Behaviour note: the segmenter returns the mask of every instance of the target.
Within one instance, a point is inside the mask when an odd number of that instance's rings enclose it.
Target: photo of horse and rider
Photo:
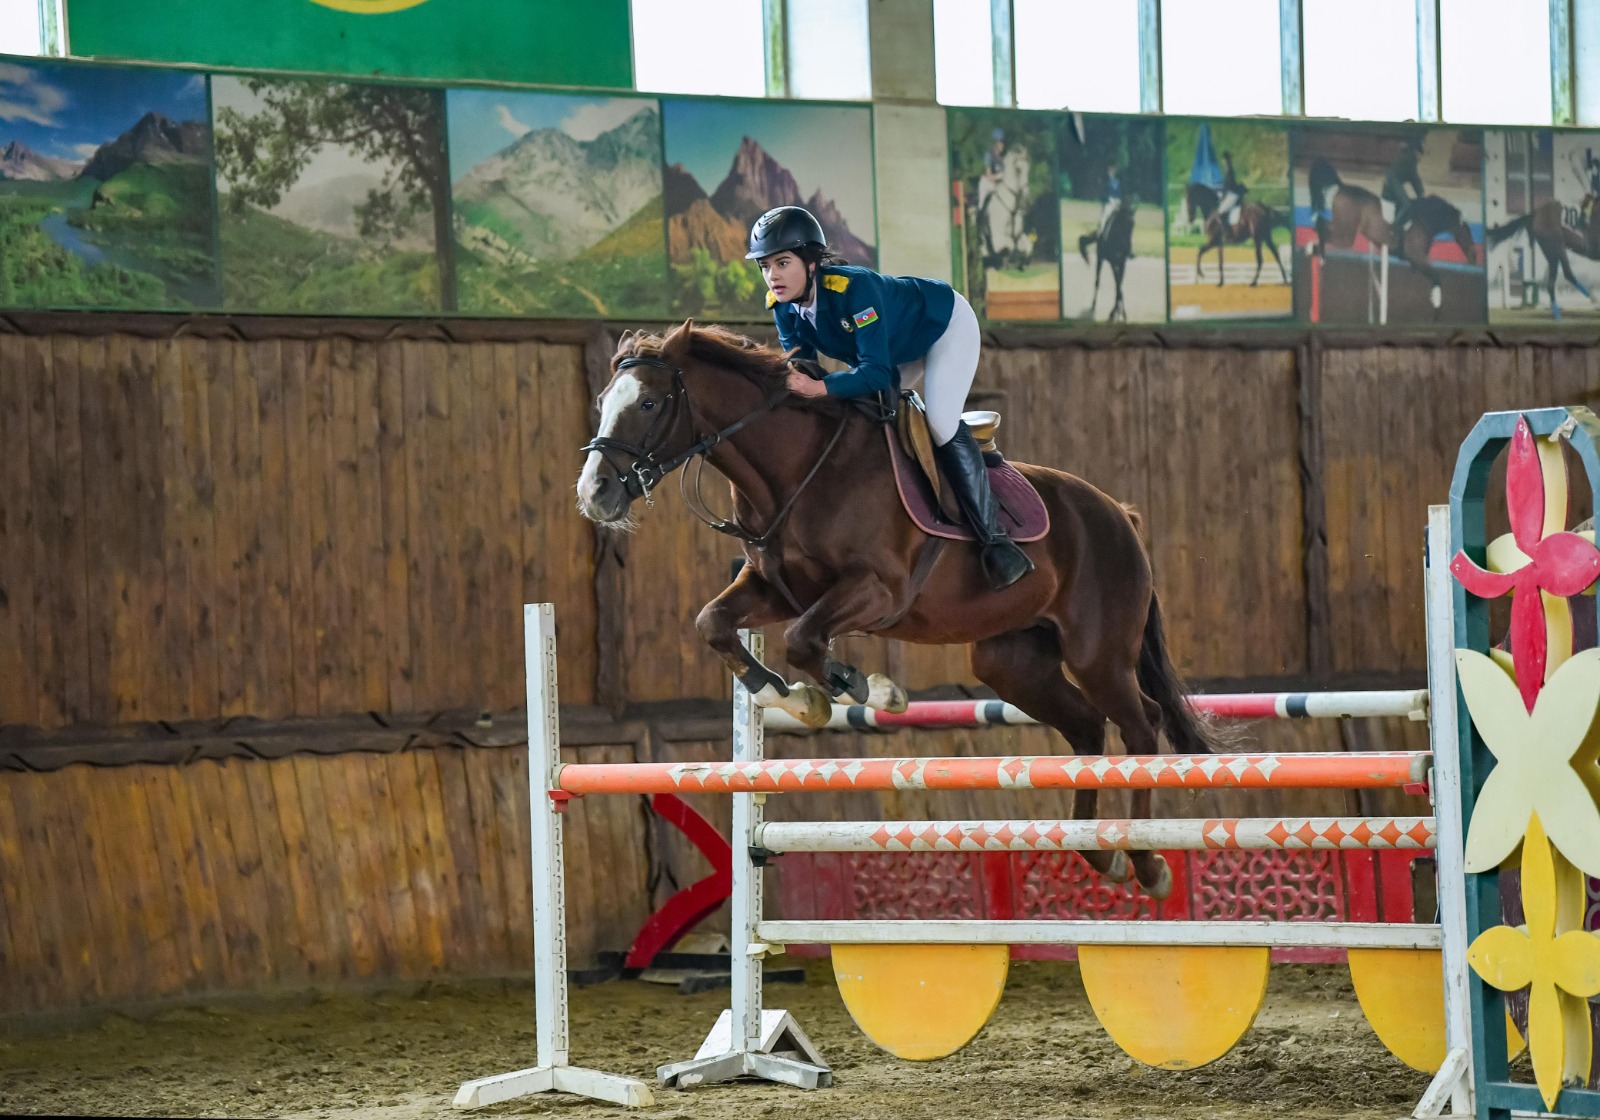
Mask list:
[[[1297,309],[1303,318],[1317,323],[1482,323],[1486,296],[1483,257],[1482,129],[1428,128],[1404,124],[1345,127],[1302,126],[1295,134],[1295,192]]]
[[[1518,129],[1486,131],[1484,149],[1485,211],[1487,262],[1488,315],[1491,322],[1559,322],[1571,319],[1600,319],[1600,133]]]
[[[1292,274],[1287,265],[1292,220],[1289,211],[1289,142],[1287,126],[1256,121],[1170,118],[1166,121],[1166,199],[1170,316],[1173,321],[1230,318],[1280,318],[1293,314]]]
[[[947,116],[952,176],[952,208],[958,222],[957,281],[982,319],[993,320],[1056,320],[1062,317],[1060,286],[1060,221],[1056,189],[1056,115],[1002,110],[950,109]]]
[[[1162,122],[1158,119],[1069,114],[1059,129],[1062,318],[1098,321],[1163,322],[1167,317],[1165,216],[1162,207]]]

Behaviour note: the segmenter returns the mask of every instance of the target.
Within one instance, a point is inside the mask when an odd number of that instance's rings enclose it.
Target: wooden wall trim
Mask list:
[[[447,342],[520,341],[586,345],[603,331],[614,335],[627,328],[660,331],[678,324],[678,320],[613,321],[536,319],[280,317],[240,315],[101,312],[11,312],[0,316],[0,333],[37,337],[60,335],[90,337],[123,334],[152,339],[190,337],[246,340],[347,338],[362,341],[421,339]],[[1249,327],[1225,326],[1015,326],[994,324],[985,331],[985,344],[1000,349],[1101,349],[1146,347],[1187,349],[1295,350],[1315,338],[1324,349],[1416,348],[1421,349],[1534,347],[1576,349],[1600,346],[1600,329],[1541,326],[1467,327],[1450,330],[1419,328],[1376,332],[1364,327],[1331,328],[1294,324]],[[774,341],[773,329],[762,320],[728,324],[753,337]]]

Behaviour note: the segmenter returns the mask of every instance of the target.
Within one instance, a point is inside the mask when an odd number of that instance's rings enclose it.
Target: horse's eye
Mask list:
[[[640,406],[642,411],[652,411],[656,406],[656,401],[647,399],[647,400],[642,401]]]

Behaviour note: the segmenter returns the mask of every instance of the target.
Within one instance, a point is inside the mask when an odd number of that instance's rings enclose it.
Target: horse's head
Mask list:
[[[648,334],[624,334],[612,359],[612,378],[598,400],[600,416],[596,437],[581,449],[589,454],[577,484],[579,510],[596,523],[626,526],[632,501],[649,496],[665,477],[697,456],[704,456],[720,469],[727,465],[715,457],[735,453],[736,436],[753,421],[789,403],[807,412],[837,407],[828,399],[796,401],[786,388],[789,369],[786,357],[748,338],[716,326],[696,328],[691,319],[662,337]]]
[[[694,428],[683,383],[683,371],[694,329],[690,320],[663,337],[629,333],[623,335],[612,360],[613,376],[598,399],[600,416],[596,437],[582,449],[589,452],[577,484],[578,508],[590,520],[603,524],[625,523],[634,499],[647,497],[693,440]]]

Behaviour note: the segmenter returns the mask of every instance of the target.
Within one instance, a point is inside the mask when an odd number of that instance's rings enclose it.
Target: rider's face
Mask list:
[[[790,302],[800,297],[805,288],[809,266],[793,252],[786,251],[759,259],[758,263],[769,289],[780,302]]]

